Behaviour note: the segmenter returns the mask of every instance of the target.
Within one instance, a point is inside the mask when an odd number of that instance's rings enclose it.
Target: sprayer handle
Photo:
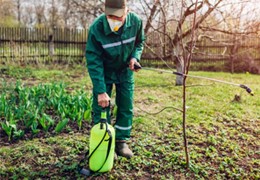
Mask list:
[[[134,64],[134,68],[135,70],[142,69],[142,66],[137,64]]]

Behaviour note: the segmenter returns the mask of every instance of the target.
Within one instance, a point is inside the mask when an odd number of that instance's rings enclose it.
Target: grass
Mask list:
[[[130,146],[136,155],[130,160],[120,157],[115,162],[112,171],[90,179],[260,179],[260,153],[259,149],[260,117],[260,98],[259,75],[204,72],[190,72],[190,74],[204,76],[247,85],[255,91],[255,97],[250,96],[242,89],[238,87],[212,82],[205,80],[188,78],[187,85],[191,85],[187,91],[187,131],[191,163],[190,169],[186,169],[182,133],[182,113],[173,109],[182,107],[182,87],[175,85],[175,76],[171,74],[159,73],[146,70],[142,70],[135,75],[136,84],[135,91],[135,106],[134,111],[135,115]],[[30,179],[41,178],[46,179],[50,178],[59,179],[85,179],[75,169],[79,161],[83,156],[88,147],[89,129],[84,127],[80,130],[69,128],[66,132],[55,136],[48,134],[42,137],[24,140],[12,143],[4,143],[0,148],[0,179],[19,179],[26,178]],[[65,83],[71,92],[83,88],[91,94],[91,82],[84,66],[64,67],[51,67],[44,66],[40,68],[12,66],[1,66],[0,80],[10,83],[15,83],[17,79],[21,79],[26,86],[35,86],[40,83]],[[235,95],[239,95],[240,101],[234,101]],[[163,111],[159,113],[164,107],[168,107]]]

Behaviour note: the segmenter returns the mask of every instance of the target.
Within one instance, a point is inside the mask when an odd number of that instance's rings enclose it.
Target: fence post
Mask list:
[[[54,39],[53,32],[49,35],[48,40],[48,44],[49,52],[49,56],[52,58],[54,54]]]

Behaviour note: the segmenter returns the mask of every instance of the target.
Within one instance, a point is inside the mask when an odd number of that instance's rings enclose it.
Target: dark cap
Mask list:
[[[119,17],[123,16],[125,14],[126,4],[126,0],[105,0],[105,14],[108,15],[113,15]]]

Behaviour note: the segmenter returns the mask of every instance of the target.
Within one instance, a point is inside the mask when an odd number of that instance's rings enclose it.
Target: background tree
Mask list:
[[[72,13],[71,0],[61,0],[61,18],[63,21],[64,27],[66,28],[75,27],[75,25],[72,25],[71,16]]]
[[[100,0],[71,0],[70,3],[71,11],[71,15],[75,17],[74,18],[78,20],[78,25],[82,27],[88,27],[97,16],[104,12],[104,1]]]
[[[185,58],[189,55],[188,50],[189,52],[190,37],[192,30],[192,18],[195,12],[195,0],[172,1],[166,0],[143,1],[139,1],[142,6],[144,19],[146,19],[145,31],[149,41],[149,36],[155,36],[159,43],[163,47],[155,47],[156,49],[160,49],[160,51],[156,51],[157,58],[166,59],[170,57],[172,61],[175,61],[177,71],[181,73],[183,72],[183,63]],[[259,11],[256,11],[255,7],[258,2],[254,0],[250,1],[246,0],[238,0],[232,1],[216,0],[212,1],[206,0],[199,0],[197,10],[196,9],[197,16],[194,29],[199,30],[195,35],[195,40],[209,38],[208,34],[215,34],[222,33],[233,34],[233,38],[226,42],[222,43],[236,44],[241,40],[235,38],[235,34],[239,35],[244,34],[256,34],[259,30],[259,26],[255,28],[255,25],[259,24]],[[183,85],[183,77],[177,75],[176,80],[176,85]],[[238,56],[229,57],[226,58],[233,59],[229,62],[233,62]],[[236,54],[236,47],[234,44],[233,53],[230,54]],[[214,41],[219,41],[218,39],[214,39]],[[255,32],[251,32],[254,28]],[[157,32],[156,36],[153,32]],[[232,65],[237,63],[231,63]]]
[[[36,22],[35,23],[36,25],[34,26],[39,27],[45,27],[46,25],[46,21],[47,21],[45,13],[46,9],[45,3],[44,1],[38,2],[39,1],[34,1],[34,5],[33,3],[34,7],[35,19]]]
[[[215,21],[213,23],[212,19],[206,19],[204,23],[199,26],[201,37],[200,39],[206,38],[221,45],[226,45],[225,49],[221,54],[226,58],[230,60],[226,62],[226,66],[231,73],[233,73],[236,71],[249,71],[253,73],[259,73],[260,69],[257,65],[252,54],[254,54],[254,48],[249,48],[254,46],[252,39],[252,37],[256,37],[259,32],[259,12],[256,5],[257,1],[237,0],[236,3],[225,2],[218,10],[213,13],[213,17],[215,17]],[[225,38],[217,38],[220,34]]]
[[[18,23],[14,14],[15,10],[14,8],[15,6],[12,0],[0,0],[0,26],[17,26]]]
[[[61,19],[60,13],[58,7],[60,7],[59,1],[55,0],[51,0],[50,4],[50,8],[48,10],[48,16],[49,20],[48,21],[49,27],[54,28],[63,26]]]
[[[199,1],[195,11],[195,1],[169,1],[155,0],[152,6],[151,6],[143,1],[140,1],[146,9],[150,9],[150,13],[145,13],[149,15],[147,23],[145,30],[148,36],[151,30],[161,33],[165,43],[165,37],[170,41],[170,48],[168,54],[164,49],[164,54],[167,56],[171,56],[176,63],[176,68],[178,72],[183,73],[184,71],[184,59],[187,58],[188,53],[186,48],[189,42],[189,37],[192,31],[192,17],[196,11],[199,15],[196,20],[195,25],[196,30],[202,22],[218,7],[222,0],[218,0],[211,4],[207,0]],[[177,75],[176,80],[176,85],[183,85],[183,77]],[[169,43],[164,45],[169,46]]]
[[[24,8],[24,12],[26,12],[26,14],[24,13],[21,18],[22,24],[23,26],[30,27],[34,26],[36,19],[35,12],[35,8],[31,6],[28,6]]]
[[[17,20],[20,26],[22,24],[21,20],[22,12],[22,6],[21,2],[22,4],[21,0],[14,0],[14,4],[16,8],[15,13],[16,11],[17,16]]]

